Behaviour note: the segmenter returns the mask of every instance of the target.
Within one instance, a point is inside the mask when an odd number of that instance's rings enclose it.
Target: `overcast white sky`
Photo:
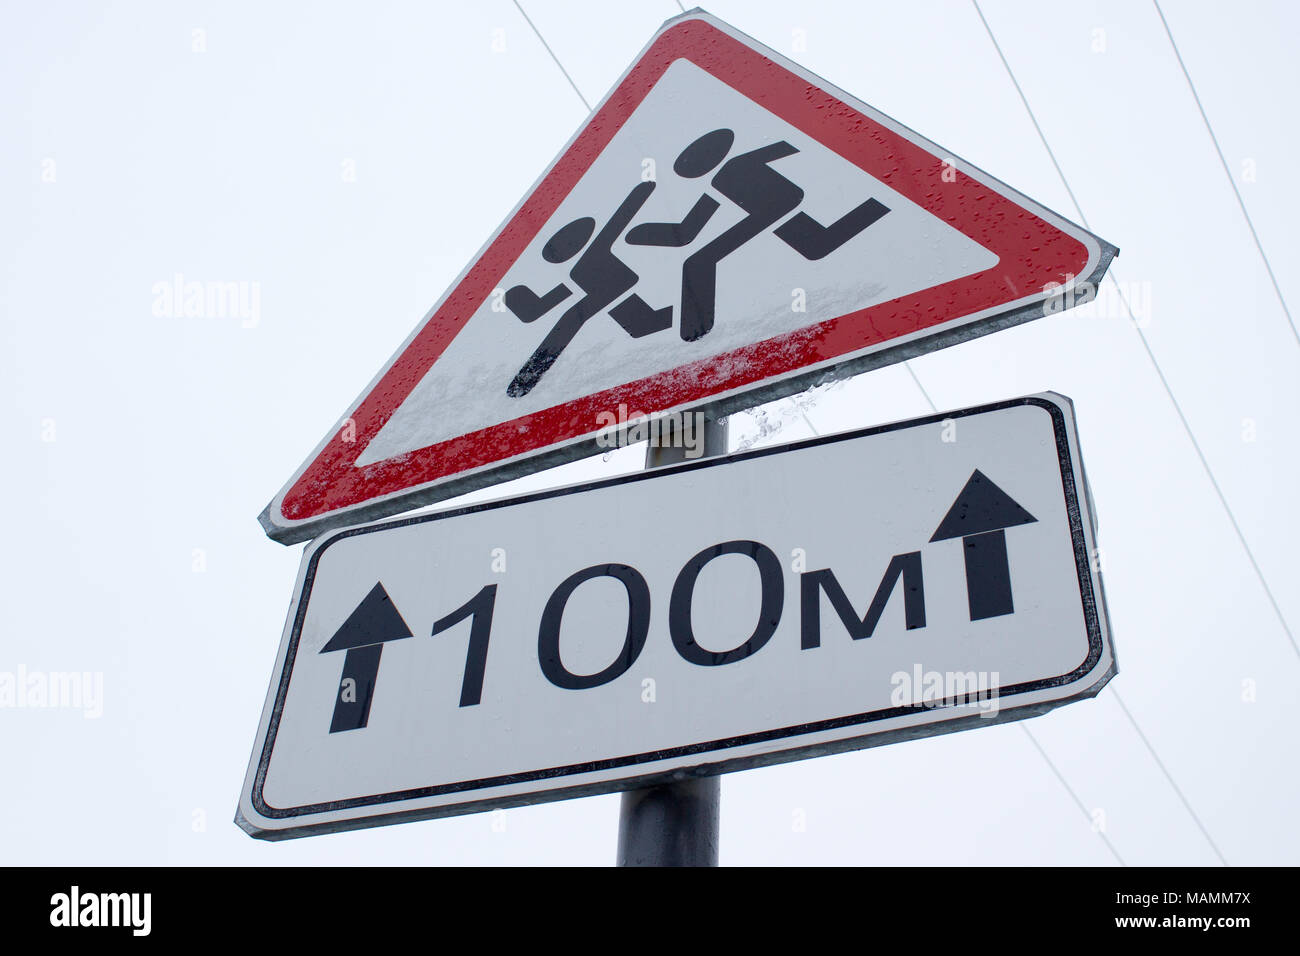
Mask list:
[[[0,670],[102,672],[104,713],[97,720],[72,709],[0,709],[6,784],[0,803],[0,856],[6,863],[612,863],[619,798],[614,795],[480,815],[266,845],[231,824],[301,550],[269,542],[254,517],[458,273],[585,117],[583,103],[511,1],[470,4],[4,3],[0,33],[0,413],[7,454],[0,490],[8,512],[0,558]],[[1095,501],[1120,674],[1100,696],[1031,721],[732,775],[723,779],[723,863],[962,864],[1272,864],[1300,862],[1298,750],[1300,654],[1285,626],[1300,628],[1292,504],[1299,468],[1300,346],[1233,189],[1238,189],[1287,303],[1300,308],[1293,101],[1300,84],[1293,4],[1166,1],[1161,6],[1224,156],[1225,170],[1154,5],[1140,2],[1053,3],[982,0],[981,7],[1060,167],[1056,168],[972,3],[711,3],[709,11],[1122,248],[1111,274],[1122,283],[1184,423],[1111,283],[1097,304],[918,359],[911,368],[940,410],[1050,389],[1072,396]],[[598,101],[676,4],[523,0],[524,7],[587,101]],[[906,369],[894,366],[814,396],[806,417],[821,434],[926,413],[931,407]],[[257,283],[257,319],[155,315],[155,283],[184,279]],[[778,430],[759,436],[759,418],[738,415],[732,442],[782,442],[811,434],[788,400],[764,410]],[[639,448],[532,477],[519,486],[540,487],[639,468]]]

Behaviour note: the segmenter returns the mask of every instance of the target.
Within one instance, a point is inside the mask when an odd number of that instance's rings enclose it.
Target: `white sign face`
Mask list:
[[[1111,246],[707,15],[691,14],[667,23],[490,242],[269,506],[261,519],[269,535],[289,543],[329,528],[381,517],[592,452],[607,414],[655,417],[709,407],[715,416],[807,388],[817,381],[877,367],[1087,301],[1115,251]]]
[[[322,537],[307,548],[236,819],[252,836],[276,839],[624,789],[685,773],[717,773],[1026,717],[1098,692],[1115,670],[1099,576],[1094,567],[1095,535],[1069,400],[1050,393],[441,513],[352,528]]]

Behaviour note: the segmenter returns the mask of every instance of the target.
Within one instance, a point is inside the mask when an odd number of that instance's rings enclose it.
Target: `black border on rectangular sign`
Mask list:
[[[779,454],[1026,405],[1043,408],[1051,416],[1072,538],[1089,650],[1082,664],[1065,674],[998,689],[999,699],[1071,683],[1093,668],[1104,650],[1098,597],[1094,592],[1082,511],[1064,413],[1054,401],[1038,396],[1028,396],[898,422],[620,476],[432,514],[353,528],[333,533],[310,558],[295,611],[288,646],[250,797],[253,808],[267,819],[283,819],[386,804],[633,766],[698,754],[703,762],[698,768],[543,790],[526,794],[308,824],[292,828],[264,830],[237,816],[236,822],[259,839],[279,839],[425,819],[590,794],[614,792],[673,776],[709,775],[865,747],[906,737],[929,736],[965,728],[970,718],[949,718],[904,729],[877,742],[872,734],[750,757],[707,761],[707,755],[737,747],[879,721],[922,711],[937,713],[959,702],[954,699],[886,709],[633,755],[290,808],[274,808],[264,801],[263,790],[317,566],[322,554],[335,543],[349,537],[519,505],[643,480],[658,480],[696,469],[717,467],[743,460]],[[1110,670],[1082,694],[1056,701],[1000,709],[996,719],[974,716],[985,725],[1034,716],[1075,698],[1095,695],[1115,671],[1113,662]]]

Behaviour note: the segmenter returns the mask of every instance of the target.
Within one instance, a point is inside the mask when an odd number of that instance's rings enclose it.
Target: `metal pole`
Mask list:
[[[694,777],[671,783],[623,793],[621,801],[616,865],[627,867],[679,866],[717,866],[719,853],[720,776]],[[676,441],[653,444],[647,450],[647,469],[689,461],[679,435]],[[702,457],[726,455],[727,450],[727,424],[702,417],[703,427]]]

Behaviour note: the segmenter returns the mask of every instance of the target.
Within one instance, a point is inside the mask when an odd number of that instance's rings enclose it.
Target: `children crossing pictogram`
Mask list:
[[[784,140],[737,155],[723,163],[736,140],[733,129],[719,128],[700,136],[683,149],[673,165],[673,172],[681,178],[698,179],[719,168],[709,185],[746,214],[742,219],[687,257],[682,265],[679,334],[682,341],[692,342],[708,334],[715,324],[717,264],[799,207],[805,191],[770,164],[800,151]],[[588,246],[597,222],[589,216],[577,219],[560,228],[542,249],[542,257],[550,263],[565,263],[587,246],[568,276],[586,295],[565,312],[508,386],[508,395],[518,398],[530,392],[585,323],[635,286],[639,277],[612,249],[657,186],[652,179],[634,187]],[[890,211],[881,201],[870,197],[827,227],[805,212],[797,212],[774,230],[776,237],[809,261],[825,258]],[[629,245],[671,248],[690,247],[722,205],[706,191],[680,222],[643,222],[628,230],[623,240]],[[609,316],[635,339],[672,327],[674,306],[654,307],[635,292],[609,309]],[[541,296],[522,283],[507,290],[505,303],[521,322],[532,323],[560,305],[574,293],[562,282]]]

